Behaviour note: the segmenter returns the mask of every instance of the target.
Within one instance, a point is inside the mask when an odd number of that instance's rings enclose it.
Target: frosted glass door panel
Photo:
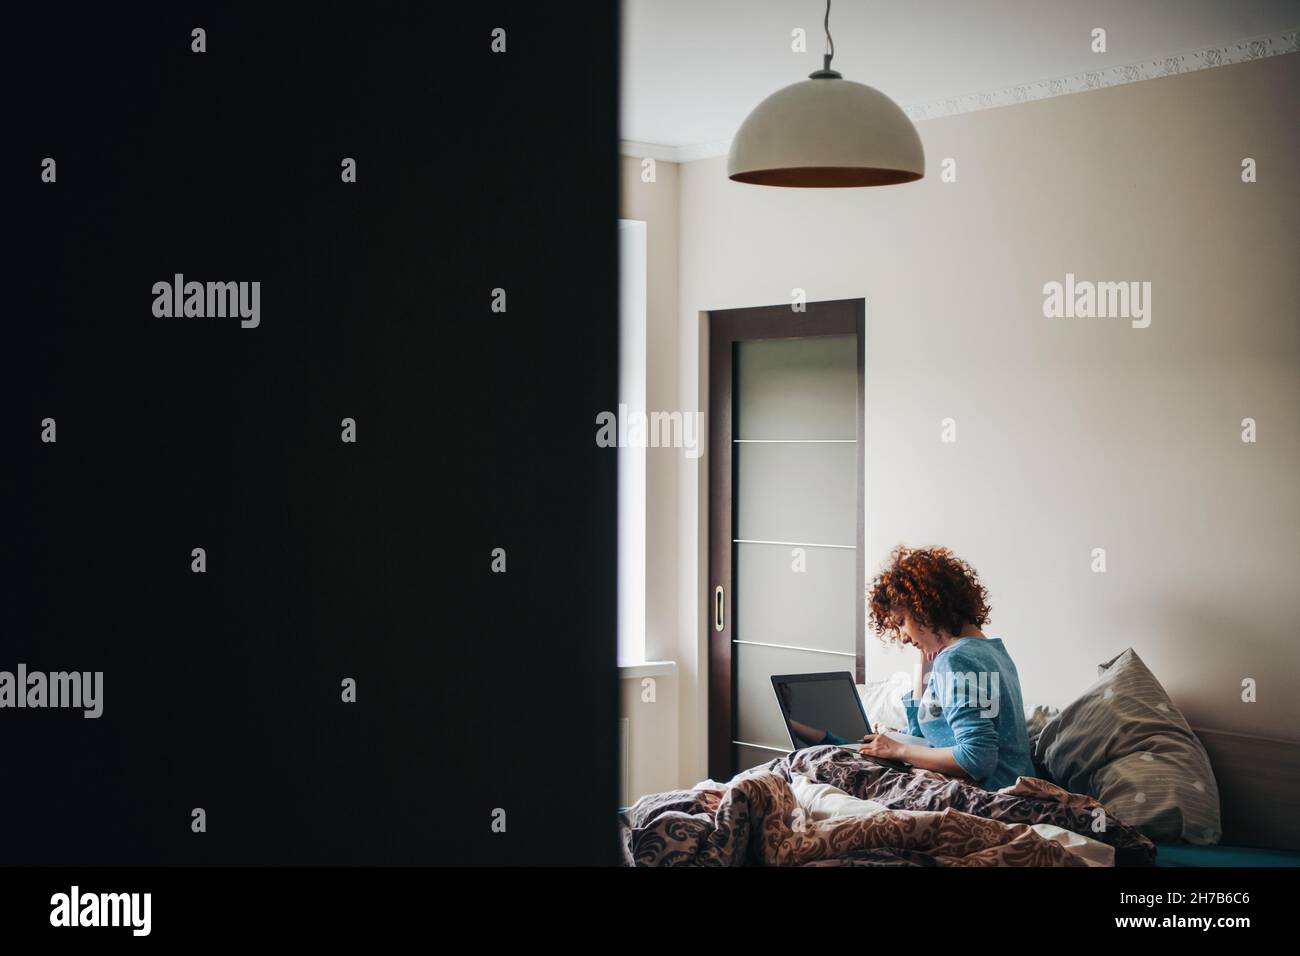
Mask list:
[[[773,540],[785,542],[855,545],[857,523],[857,444],[736,444],[736,538],[742,540]]]
[[[791,746],[770,679],[775,674],[854,672],[858,603],[863,600],[856,549],[859,517],[858,378],[858,335],[833,335],[736,341],[732,370],[732,538],[731,545],[733,701],[733,737],[737,766],[744,768],[769,761]]]
[[[735,591],[733,633],[736,640],[807,647],[854,654],[855,608],[849,596],[855,592],[856,550],[741,543],[734,547]]]
[[[836,439],[852,441],[856,436],[857,361],[855,352],[856,336],[820,336],[794,339],[768,339],[737,344],[736,377],[738,388],[734,437],[743,440],[779,440]]]
[[[789,751],[788,747],[783,748],[779,751],[749,746],[739,746],[735,748],[737,752],[737,772],[764,766],[773,760],[783,756]]]

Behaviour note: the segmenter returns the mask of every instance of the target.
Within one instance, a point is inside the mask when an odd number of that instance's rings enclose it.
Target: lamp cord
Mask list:
[[[826,35],[828,51],[824,56],[824,70],[829,71],[831,62],[834,55],[834,46],[833,39],[829,30],[829,19],[831,4],[831,0],[827,0],[826,11],[824,21],[824,28]]]

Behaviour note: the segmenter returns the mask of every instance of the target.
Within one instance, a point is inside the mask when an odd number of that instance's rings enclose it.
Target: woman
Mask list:
[[[986,636],[981,629],[990,616],[986,592],[973,568],[944,548],[910,549],[899,546],[869,588],[870,624],[880,638],[917,647],[912,689],[903,699],[910,735],[924,738],[930,746],[904,744],[881,733],[866,736],[861,753],[906,761],[916,767],[965,778],[990,791],[1015,784],[1018,776],[1034,776],[1017,669],[999,639]]]

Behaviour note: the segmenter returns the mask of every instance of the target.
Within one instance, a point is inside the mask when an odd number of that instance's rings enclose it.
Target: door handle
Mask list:
[[[715,631],[721,632],[724,628],[724,591],[722,586],[718,585],[715,590],[714,599],[714,623]]]

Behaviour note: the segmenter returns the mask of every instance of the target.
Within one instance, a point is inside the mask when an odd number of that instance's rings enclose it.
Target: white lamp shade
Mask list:
[[[728,177],[734,181],[763,185],[794,187],[847,187],[886,185],[916,181],[924,176],[924,153],[918,133],[909,118],[889,97],[869,86],[838,78],[815,78],[792,84],[768,96],[746,117],[731,144],[727,166]]]

